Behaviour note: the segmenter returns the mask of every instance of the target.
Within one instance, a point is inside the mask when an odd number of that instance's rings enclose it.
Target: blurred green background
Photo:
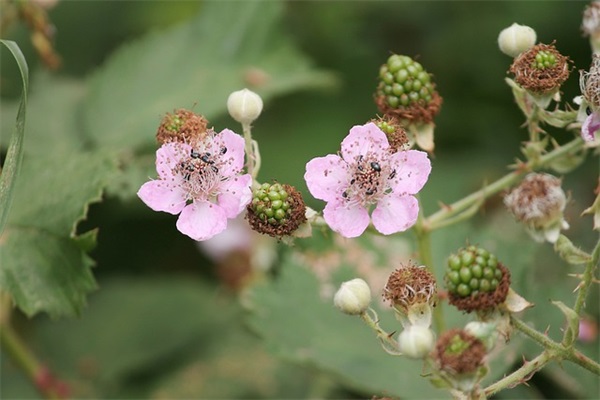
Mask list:
[[[444,102],[436,123],[436,148],[430,181],[421,194],[426,214],[436,211],[439,201],[448,203],[505,173],[507,164],[519,156],[518,145],[527,137],[523,119],[504,80],[512,60],[497,49],[498,32],[515,22],[535,28],[540,42],[552,43],[573,61],[574,70],[561,92],[567,101],[579,94],[577,70],[590,66],[590,47],[579,31],[582,12],[587,3],[575,1],[346,1],[326,2],[290,1],[264,16],[273,44],[284,40],[305,57],[311,69],[329,73],[309,84],[295,84],[292,89],[270,89],[262,116],[254,124],[253,134],[261,146],[262,164],[259,180],[275,179],[300,187],[309,205],[320,210],[323,203],[311,199],[302,178],[305,163],[313,157],[335,152],[350,127],[374,117],[377,111],[372,99],[379,67],[392,52],[416,57],[433,76]],[[190,239],[176,232],[174,216],[149,211],[134,195],[136,187],[153,173],[146,163],[122,188],[109,190],[102,203],[94,204],[78,232],[99,227],[98,247],[90,254],[97,264],[93,271],[99,285],[80,318],[52,321],[42,314],[31,319],[16,315],[16,324],[34,350],[71,386],[75,398],[366,398],[373,394],[368,383],[349,382],[337,372],[309,359],[302,362],[262,342],[248,327],[235,290],[230,289],[224,276]],[[56,106],[56,113],[30,109],[28,126],[48,126],[50,138],[66,113],[79,120],[82,102],[87,116],[97,113],[106,119],[137,112],[133,103],[114,115],[103,109],[106,103],[86,102],[86,96],[106,90],[109,99],[113,86],[103,85],[102,74],[128,68],[128,63],[114,61],[149,38],[158,38],[210,9],[217,17],[197,40],[208,52],[197,53],[192,45],[188,50],[190,59],[218,60],[206,63],[215,70],[228,67],[219,63],[220,39],[244,24],[243,18],[232,18],[229,12],[250,2],[138,1],[61,1],[47,13],[56,27],[56,49],[64,63],[57,72],[45,72],[29,41],[29,32],[23,23],[13,23],[3,36],[20,44],[32,71],[32,101],[45,95],[45,104]],[[576,173],[565,177],[565,185],[573,193],[568,212],[574,237],[585,247],[593,246],[590,218],[579,219],[580,212],[592,203],[598,163],[589,159]],[[590,397],[598,385],[586,377],[576,386],[571,375],[555,385],[548,384],[558,375],[553,371],[535,378],[531,388],[520,387],[499,395],[509,398]],[[20,90],[17,71],[6,51],[1,53],[0,89],[4,108],[0,144],[5,152],[15,100]],[[212,123],[218,131],[226,127],[241,130],[224,111],[225,93],[205,93],[200,86],[196,90],[211,102],[164,104],[163,113],[184,106],[202,114],[210,107]],[[2,356],[1,398],[29,398],[39,396],[17,369]],[[165,75],[163,67],[152,76],[152,64],[144,70],[143,79],[175,85],[170,90],[191,90],[177,77],[187,66],[178,58]],[[439,243],[435,257],[440,262],[454,246],[480,240],[462,229],[433,236]],[[127,149],[139,158],[153,153],[153,131],[147,131],[148,138]],[[478,228],[493,217],[502,203],[495,196],[471,227]],[[114,132],[106,122],[111,150],[130,140],[128,131]],[[27,141],[26,155],[54,151],[50,142]],[[548,248],[520,244],[539,259],[552,256]],[[282,77],[296,66],[284,57],[274,60]],[[166,46],[156,47],[155,61],[168,64],[170,54]],[[573,290],[569,285],[562,293],[540,290],[539,299],[557,298]],[[232,63],[245,56],[254,47],[229,55]],[[549,129],[561,143],[573,135]],[[591,301],[590,314],[598,320],[598,302]],[[153,113],[154,119],[143,123],[157,127],[161,116]],[[567,271],[559,271],[553,284],[560,283]],[[552,318],[559,330],[561,318],[559,313]],[[260,11],[252,16],[260,27]],[[87,145],[103,142],[96,136]],[[588,347],[597,353],[597,340]],[[271,2],[257,3],[258,10]],[[515,224],[505,229],[520,230]]]

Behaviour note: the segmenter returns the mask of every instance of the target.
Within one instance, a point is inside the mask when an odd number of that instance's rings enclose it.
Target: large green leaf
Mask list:
[[[98,153],[74,153],[50,152],[46,154],[26,156],[21,174],[15,190],[15,203],[6,228],[0,240],[0,288],[10,294],[17,306],[30,316],[41,311],[47,312],[53,317],[78,314],[85,304],[85,295],[96,287],[90,268],[93,263],[86,254],[95,244],[95,231],[77,235],[77,223],[86,216],[88,203],[101,200],[101,193],[115,169],[114,162],[110,158]]]
[[[313,70],[305,57],[300,54],[286,36],[281,34],[281,13],[284,6],[281,2],[253,2],[206,2],[198,16],[187,23],[164,32],[155,33],[121,48],[92,79],[90,93],[85,105],[85,124],[89,135],[98,146],[121,150],[129,148],[152,147],[155,132],[162,115],[176,108],[192,108],[211,119],[223,113],[229,92],[250,86],[266,100],[275,95],[306,88],[327,86],[334,82],[330,74]]]
[[[321,297],[323,287],[312,273],[292,256],[283,261],[281,274],[276,281],[260,284],[247,293],[245,304],[251,313],[248,318],[249,325],[265,339],[267,346],[284,358],[307,365],[315,366],[336,376],[346,385],[366,395],[383,394],[405,398],[443,398],[447,393],[433,388],[426,379],[420,377],[422,362],[388,355],[380,346],[374,333],[356,317],[346,316],[334,308],[330,296]],[[382,326],[389,331],[400,328],[399,323],[395,321],[389,308],[381,311],[377,306]],[[336,284],[352,276],[351,268],[347,265],[337,272]]]

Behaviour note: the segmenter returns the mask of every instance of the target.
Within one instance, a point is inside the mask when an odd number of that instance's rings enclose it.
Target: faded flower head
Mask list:
[[[520,54],[514,61],[510,68],[510,72],[515,75],[515,80],[519,85],[535,95],[543,95],[556,92],[568,77],[570,72],[568,63],[569,59],[558,52],[554,45],[539,44]]]
[[[251,202],[247,207],[247,212],[246,216],[252,228],[257,232],[279,238],[291,234],[298,229],[299,226],[306,221],[306,207],[301,195],[294,187],[289,185],[276,183],[270,184],[264,183],[253,191],[253,197]]]
[[[504,29],[500,32],[498,39],[498,44],[501,51],[506,54],[512,57],[516,57],[523,52],[528,50],[535,45],[536,39],[536,32],[531,27],[514,23],[511,26]]]
[[[156,168],[160,178],[145,183],[138,192],[138,196],[153,210],[167,212],[171,214],[180,214],[177,223],[178,230],[195,240],[205,240],[225,230],[227,226],[227,220],[240,214],[251,200],[251,176],[247,174],[241,175],[244,159],[244,140],[232,131],[226,129],[219,133],[210,130],[205,132],[202,141],[197,138],[190,143],[177,140],[165,142],[156,152]]]
[[[196,114],[191,111],[183,109],[179,109],[171,113],[167,113],[163,118],[156,134],[157,142],[162,145],[171,142],[194,143],[199,141],[203,141],[207,134],[207,126],[208,122],[203,116]]]
[[[452,254],[448,259],[446,273],[444,278],[448,293],[448,301],[460,310],[467,312],[478,311],[484,312],[492,310],[506,300],[510,286],[510,274],[507,268],[498,261],[495,255],[484,249],[472,245],[461,249],[456,254]]]
[[[437,290],[435,278],[424,266],[407,265],[409,266],[402,266],[394,271],[389,277],[383,292],[383,298],[389,301],[393,307],[403,314],[407,314],[410,308],[417,304],[428,304],[430,307],[435,305]]]
[[[486,353],[485,345],[481,341],[464,330],[458,329],[452,329],[441,334],[436,344],[433,356],[440,369],[456,379],[455,380],[461,390],[468,391],[472,388],[475,382],[468,377],[477,375],[478,371],[484,364],[484,360]]]
[[[566,206],[566,196],[561,187],[561,180],[549,174],[541,173],[528,174],[518,187],[504,197],[504,203],[517,219],[526,225],[531,236],[539,242],[546,241],[553,243],[558,239],[561,229],[568,229],[569,225],[563,218],[563,212]]]
[[[386,135],[373,122],[362,126],[354,126],[347,137],[342,141],[340,155],[329,155],[313,159],[307,163],[304,177],[309,190],[314,197],[327,202],[323,215],[326,222],[333,230],[348,238],[360,236],[366,229],[371,219],[375,228],[383,234],[387,235],[406,230],[416,223],[418,212],[418,202],[414,196],[425,184],[431,170],[431,164],[425,152],[415,150],[392,152]],[[374,206],[371,218],[368,211]]]
[[[592,37],[596,35],[600,32],[600,2],[596,1],[592,1],[585,9],[583,15],[581,29],[584,36],[588,36]]]
[[[359,278],[356,278],[349,281],[343,282],[334,297],[334,305],[341,311],[346,314],[353,315],[359,315],[366,311],[370,304],[371,300],[371,292],[367,283],[363,280]]]
[[[393,54],[388,58],[387,62],[380,67],[379,80],[375,96],[375,101],[380,111],[385,115],[391,116],[410,122],[431,123],[441,108],[442,100],[437,91],[429,73],[425,71],[422,65],[408,56]]]

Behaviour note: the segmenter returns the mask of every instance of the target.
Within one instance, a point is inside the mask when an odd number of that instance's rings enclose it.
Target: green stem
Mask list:
[[[577,364],[586,369],[600,376],[600,364],[584,355],[570,346],[566,347],[552,340],[547,336],[530,327],[522,321],[511,315],[510,317],[511,323],[514,327],[537,342],[546,349],[546,351],[551,352],[554,358],[565,359]]]
[[[419,214],[415,228],[415,233],[417,238],[418,252],[422,263],[429,271],[429,272],[435,276],[435,271],[431,248],[431,233],[423,228],[423,221],[422,206],[420,205],[419,210]],[[443,303],[439,302],[433,309],[433,318],[436,329],[439,333],[445,331],[445,324],[442,306]]]
[[[532,360],[526,363],[520,368],[509,375],[492,384],[484,389],[485,396],[488,397],[493,395],[506,388],[515,386],[517,384],[526,382],[533,374],[541,369],[553,359],[552,354],[548,351],[543,351],[542,353]]]
[[[549,164],[565,155],[583,148],[584,142],[579,136],[573,140],[562,146],[553,150],[542,156],[537,160],[531,160],[518,166],[516,170],[507,174],[494,182],[450,205],[444,207],[423,220],[423,229],[431,231],[443,226],[445,220],[469,208],[478,202],[481,202],[491,196],[509,187],[518,181],[526,174],[531,171],[543,168]]]
[[[53,379],[45,367],[37,360],[33,354],[27,347],[10,325],[4,323],[0,328],[0,344],[6,351],[12,359],[34,384],[37,390],[47,399],[62,399],[61,395],[57,392]]]
[[[361,319],[375,332],[378,338],[383,344],[388,346],[392,349],[398,351],[398,343],[393,338],[393,333],[389,333],[382,329],[379,325],[379,321],[375,320],[370,316],[368,312],[364,312],[360,314]],[[375,314],[374,310],[369,310]]]
[[[251,132],[251,125],[248,123],[242,123],[243,132],[245,143],[246,166],[247,172],[251,175],[253,179],[255,179],[254,168],[255,163],[255,159],[253,143]]]
[[[600,255],[600,237],[593,251],[591,259],[586,265],[581,284],[579,288],[578,295],[576,299],[574,307],[574,311],[579,315],[581,315],[581,311],[584,306],[586,297],[590,286],[593,280],[594,271],[597,267]]]

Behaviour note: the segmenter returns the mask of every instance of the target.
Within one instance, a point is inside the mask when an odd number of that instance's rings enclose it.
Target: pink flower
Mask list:
[[[595,134],[600,128],[600,113],[593,112],[586,118],[582,125],[582,129],[581,134],[582,138],[586,141],[593,141],[595,138]]]
[[[227,220],[239,215],[251,199],[251,178],[250,174],[240,175],[244,161],[244,139],[230,130],[225,129],[220,133],[208,134],[204,141],[194,145],[178,142],[165,143],[156,151],[156,168],[160,179],[148,181],[138,190],[138,196],[153,210],[167,212],[171,214],[180,214],[176,225],[179,231],[196,240],[206,240],[223,231],[227,226]]]
[[[431,164],[425,152],[415,150],[391,152],[387,137],[375,124],[369,123],[362,126],[354,126],[347,137],[341,142],[341,155],[329,155],[313,159],[307,163],[305,177],[309,191],[314,197],[328,202],[322,214],[328,225],[335,231],[346,237],[357,237],[365,231],[371,219],[375,228],[383,234],[387,235],[406,230],[416,223],[418,212],[418,203],[414,195],[425,185],[431,170]],[[370,219],[369,212],[371,205],[376,205]]]

